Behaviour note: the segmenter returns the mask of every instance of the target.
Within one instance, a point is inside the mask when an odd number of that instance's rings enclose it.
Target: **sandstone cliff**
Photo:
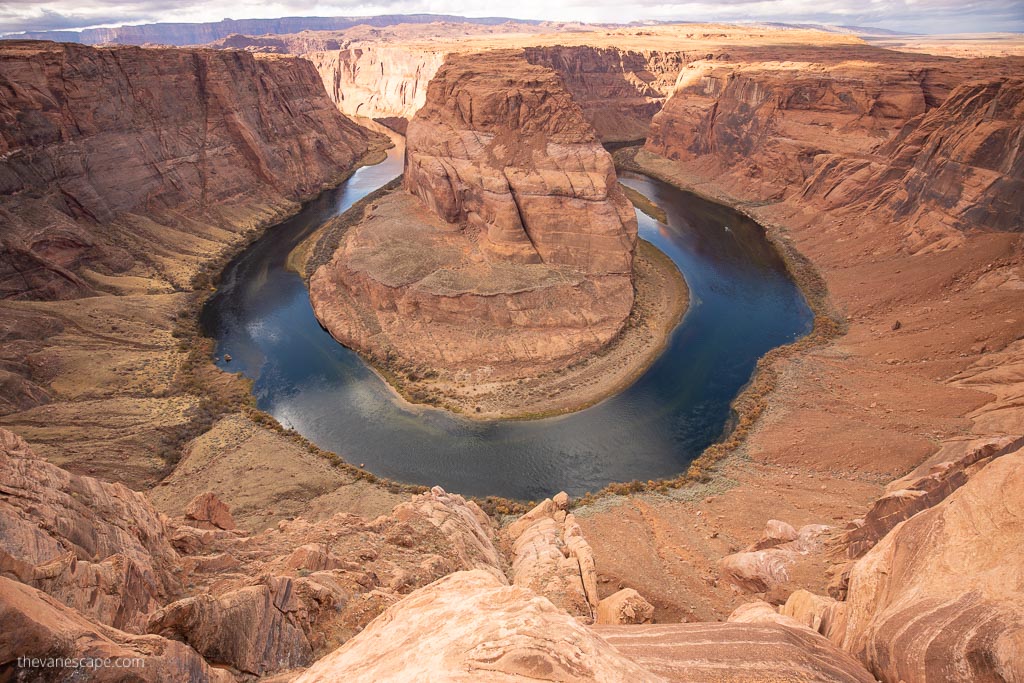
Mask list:
[[[529,63],[551,68],[561,76],[567,88],[602,141],[607,142],[640,140],[646,138],[651,120],[674,90],[677,75],[689,60],[684,53],[652,50],[638,51],[611,47],[603,48],[587,46],[527,47],[524,52]]]
[[[865,208],[878,212],[907,227],[909,248],[913,249],[954,240],[967,230],[1023,231],[1024,221],[1024,154],[1021,150],[1024,128],[1024,80],[1016,77],[973,81],[957,87],[939,106],[912,119],[879,151],[877,160],[855,159],[826,155],[816,160],[815,169],[802,190],[802,199],[832,208]]]
[[[442,51],[408,49],[400,47],[369,46],[364,48],[353,48],[334,51],[315,51],[302,55],[314,64],[322,79],[328,94],[342,112],[348,115],[380,119],[400,118],[409,119],[425,104],[428,84],[445,59]]]
[[[717,176],[720,188],[731,195],[774,201],[789,199],[796,205],[862,213],[866,210],[906,228],[908,249],[916,250],[932,244],[940,247],[956,240],[956,232],[972,229],[1020,230],[1020,81],[1010,76],[1021,63],[1014,60],[993,60],[982,68],[960,60],[899,55],[865,48],[833,54],[818,50],[790,50],[769,60],[759,51],[731,51],[725,59],[692,61],[680,74],[675,93],[655,117],[646,150],[684,164],[692,174]],[[986,75],[989,80],[961,84]]]
[[[8,94],[0,105],[0,215],[7,226],[0,240],[0,294],[5,298],[66,298],[117,287],[118,278],[151,277],[164,286],[186,287],[196,267],[174,262],[179,252],[192,257],[241,237],[234,233],[267,224],[335,180],[367,150],[368,134],[340,115],[323,92],[314,69],[304,60],[285,58],[258,59],[243,53],[125,48],[101,49],[46,43],[7,41],[0,50],[0,83]]]
[[[637,225],[631,205],[617,184],[612,162],[555,72],[529,64],[520,52],[489,52],[481,55],[451,55],[428,88],[427,102],[408,126],[405,184],[410,194],[396,193],[374,204],[342,240],[332,260],[311,276],[310,293],[317,316],[338,340],[380,361],[445,374],[498,380],[561,368],[610,342],[623,327],[633,304],[633,256]]]
[[[828,636],[832,641],[861,660],[882,681],[932,681],[1019,680],[1024,674],[1024,605],[1019,588],[1021,581],[1020,535],[1024,526],[1019,499],[1024,468],[1024,453],[1018,444],[1013,452],[995,456],[959,488],[935,504],[901,523],[844,573],[842,602],[795,592],[782,611]]]
[[[643,139],[647,134],[651,120],[672,93],[678,73],[690,58],[683,52],[662,50],[637,50],[582,45],[525,47],[523,54],[529,63],[551,69],[561,76],[564,85],[602,141],[609,142]],[[371,40],[340,50],[309,50],[303,56],[313,62],[321,76],[328,92],[343,113],[390,121],[409,120],[426,102],[427,86],[448,54],[473,52],[466,46],[454,41],[441,41],[433,48],[418,43],[393,45]]]

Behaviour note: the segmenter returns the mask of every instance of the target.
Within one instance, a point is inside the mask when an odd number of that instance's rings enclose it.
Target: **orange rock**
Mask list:
[[[0,498],[0,574],[43,590],[95,620],[123,630],[141,632],[150,613],[158,608],[162,600],[182,590],[174,571],[180,558],[168,541],[166,524],[144,495],[120,485],[72,474],[39,458],[19,436],[0,428],[0,480],[3,494]]]
[[[206,492],[198,495],[189,502],[185,509],[184,514],[186,520],[197,522],[195,526],[205,529],[216,528],[224,530],[231,530],[235,528],[235,523],[228,506],[218,499],[214,493]]]
[[[425,104],[408,126],[405,186],[419,201],[400,191],[380,199],[346,235],[330,263],[321,266],[310,279],[311,302],[319,319],[338,340],[391,367],[418,367],[447,377],[505,380],[561,368],[609,343],[621,330],[633,304],[632,265],[637,226],[634,210],[617,183],[613,163],[554,70],[530,64],[519,50],[450,56],[430,84]]]
[[[831,640],[861,659],[872,672],[884,681],[936,681],[1019,680],[1024,678],[1024,594],[1018,589],[1024,579],[1024,544],[1020,543],[1024,526],[1024,449],[994,459],[943,501],[898,525],[851,568],[847,601],[824,605]]]
[[[522,680],[551,681],[655,681],[660,680],[620,654],[602,639],[545,599],[521,587],[505,585],[491,574],[477,571],[456,573],[419,590],[395,604],[352,640],[308,669],[295,683],[346,681],[357,683],[387,680],[403,681],[422,680],[513,682]]]
[[[42,680],[47,681],[87,679],[101,683],[130,680],[142,682],[191,681],[195,683],[230,683],[235,680],[229,672],[209,666],[193,649],[183,643],[153,635],[137,636],[93,622],[47,594],[20,583],[0,576],[0,621],[3,625],[3,636],[0,640],[0,666],[14,673],[15,680]],[[44,667],[18,666],[19,658],[96,660],[116,660],[121,666]]]
[[[650,623],[653,619],[654,607],[649,603],[636,591],[630,588],[625,588],[601,600],[597,609],[596,623],[600,625],[614,625]]]

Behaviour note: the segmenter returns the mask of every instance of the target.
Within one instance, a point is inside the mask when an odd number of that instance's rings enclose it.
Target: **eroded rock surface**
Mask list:
[[[803,628],[792,628],[776,624],[716,623],[678,624],[594,627],[594,631],[621,653],[663,680],[684,683],[717,683],[721,681],[752,683],[815,681],[822,683],[870,683],[875,680],[859,663],[819,635]]]
[[[182,588],[175,572],[180,557],[169,542],[165,520],[154,510],[145,496],[124,486],[66,472],[37,456],[19,436],[0,428],[0,574],[43,590],[93,620],[130,632],[142,633],[149,614]]]
[[[76,45],[6,40],[0,53],[0,83],[7,93],[0,107],[0,215],[6,227],[0,241],[0,298],[64,299],[104,289],[100,275],[157,275],[170,285],[186,286],[192,273],[169,260],[175,246],[196,255],[217,242],[227,242],[228,234],[265,225],[340,176],[367,150],[368,133],[340,115],[320,87],[317,73],[308,61],[291,58],[257,59],[247,53],[126,48],[100,49]]]
[[[929,681],[1020,680],[1024,675],[1024,595],[1020,590],[1024,569],[1021,535],[1024,524],[1024,451],[1018,450],[994,460],[943,501],[897,526],[852,567],[846,602],[812,601],[801,595],[788,610],[806,620],[816,617],[831,640],[861,659],[872,672],[884,681]]]
[[[133,635],[91,621],[75,610],[43,592],[0,576],[0,620],[3,624],[4,637],[0,639],[0,670],[15,672],[15,680],[50,681],[84,680],[83,674],[95,682],[132,681],[162,683],[169,681],[189,681],[195,683],[232,683],[235,679],[229,672],[212,667],[187,645],[153,635]],[[116,661],[120,666],[65,667],[55,666],[32,667],[17,666],[19,658],[46,660],[56,658]]]
[[[606,642],[546,599],[525,588],[508,585],[484,571],[456,573],[416,592],[394,605],[343,647],[321,660],[297,679],[296,683],[308,683],[344,680],[355,683],[386,680],[507,681],[654,681],[661,680],[614,650]],[[415,656],[395,656],[397,652],[415,653]]]
[[[592,551],[572,513],[568,512],[568,496],[561,492],[553,499],[547,499],[507,527],[505,531],[512,547],[512,576],[514,585],[526,587],[551,600],[554,604],[572,614],[591,621],[596,618],[599,601],[596,568]]]

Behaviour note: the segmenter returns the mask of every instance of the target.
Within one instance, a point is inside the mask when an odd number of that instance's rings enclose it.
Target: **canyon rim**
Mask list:
[[[0,680],[29,681],[918,681],[1024,681],[1024,406],[1024,40],[1018,35],[926,36],[826,25],[643,22],[624,24],[392,15],[168,23],[7,35],[0,43]],[[277,270],[255,269],[251,283],[292,281],[295,289],[261,290],[255,334],[300,313],[327,329],[272,328],[352,348],[409,400],[439,407],[378,414],[443,433],[433,415],[457,414],[487,450],[487,431],[512,419],[576,412],[658,374],[673,337],[716,328],[690,325],[730,273],[770,262],[807,300],[809,328],[771,344],[732,396],[730,426],[713,445],[663,479],[617,480],[599,492],[514,501],[372,475],[359,451],[331,453],[260,407],[260,374],[274,359],[228,354],[203,333],[199,315],[238,261],[261,246],[284,244]],[[734,209],[721,221],[637,190],[642,178]],[[343,410],[355,410],[383,383],[355,359]],[[716,267],[681,273],[665,246],[680,243]],[[641,416],[664,409],[638,401],[611,428],[628,441]],[[315,379],[338,361],[327,352],[291,360]],[[756,221],[769,250],[741,241],[739,219]],[[402,177],[364,186],[386,155]],[[572,415],[523,422],[557,430]]]

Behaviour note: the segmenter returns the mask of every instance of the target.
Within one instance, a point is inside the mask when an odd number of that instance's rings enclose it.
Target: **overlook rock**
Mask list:
[[[560,369],[609,343],[622,330],[633,304],[633,260],[638,225],[632,208],[617,182],[612,161],[555,71],[528,63],[521,51],[496,51],[482,54],[449,56],[428,87],[426,103],[408,126],[405,192],[394,192],[369,206],[360,223],[347,231],[330,261],[314,272],[309,285],[316,316],[339,341],[383,363],[479,378],[501,379]]]

